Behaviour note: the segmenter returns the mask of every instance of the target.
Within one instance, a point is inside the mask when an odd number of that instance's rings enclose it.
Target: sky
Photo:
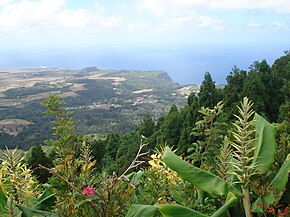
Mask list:
[[[165,70],[178,83],[201,83],[204,71],[210,71],[217,83],[224,83],[226,76],[234,65],[247,69],[253,61],[265,59],[271,65],[276,58],[283,55],[283,51],[290,49],[290,0],[285,0],[0,0],[0,68],[14,67],[49,66],[71,68],[79,68],[92,65],[102,68],[151,70]]]

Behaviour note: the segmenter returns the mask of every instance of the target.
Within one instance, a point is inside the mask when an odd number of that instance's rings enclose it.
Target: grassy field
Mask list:
[[[63,98],[67,103],[67,109],[73,111],[74,118],[77,120],[77,131],[81,133],[90,134],[104,134],[112,132],[120,133],[124,133],[135,129],[146,114],[153,116],[156,120],[170,109],[171,105],[175,104],[179,107],[185,104],[188,96],[193,91],[198,91],[198,87],[194,85],[190,86],[183,86],[173,82],[166,72],[162,71],[103,70],[99,70],[86,72],[79,70],[67,70],[55,68],[27,68],[25,69],[0,69],[0,121],[0,147],[6,144],[23,145],[26,147],[36,143],[41,143],[48,138],[51,118],[43,114],[45,108],[40,105],[40,101],[51,94],[55,94]]]
[[[34,123],[25,120],[19,119],[3,119],[5,120],[0,120],[0,131],[1,131],[8,134],[13,136],[17,136],[23,129],[27,127],[31,124],[33,124]]]

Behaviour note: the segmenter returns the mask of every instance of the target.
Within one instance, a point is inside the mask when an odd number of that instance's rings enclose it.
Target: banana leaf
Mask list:
[[[256,165],[256,169],[261,173],[262,173],[266,172],[269,167],[271,166],[274,161],[274,159],[277,143],[276,145],[275,134],[276,130],[275,126],[271,124],[262,117],[256,113],[254,118],[255,120],[255,125],[256,131],[255,135],[256,141],[255,145],[254,158],[253,164]]]
[[[130,181],[130,184],[135,187],[139,186],[141,177],[143,176],[143,171],[139,170],[138,172],[133,172],[128,175],[127,176],[127,177]]]
[[[59,217],[59,215],[54,213],[47,212],[34,209],[25,207],[23,206],[18,206],[20,205],[16,206],[22,211],[22,217],[33,217],[31,216],[36,217]]]
[[[3,191],[2,187],[0,187],[0,214],[4,211],[6,206],[7,206],[7,199]]]
[[[163,205],[158,205],[159,209],[159,212],[165,217],[207,217],[207,216],[194,210],[180,205],[174,204],[161,204]],[[227,198],[226,203],[214,213],[211,217],[220,217],[224,216],[228,209],[237,201],[237,197],[231,192],[229,192]]]
[[[231,192],[229,192],[227,196],[226,203],[214,213],[211,217],[220,217],[225,216],[225,214],[229,208],[233,206],[237,201],[238,200],[236,196]]]
[[[165,150],[163,155],[162,158],[166,165],[173,170],[177,172],[182,179],[187,181],[194,185],[197,188],[209,193],[218,195],[222,195],[226,196],[228,194],[229,190],[229,183],[228,183],[222,179],[208,172],[194,166],[186,162],[172,152],[169,147],[165,147]],[[242,195],[238,190],[232,187],[231,186],[231,190],[235,195],[240,196]]]
[[[276,188],[277,193],[280,193],[285,187],[288,181],[288,177],[290,172],[290,154],[288,154],[286,158],[286,159],[281,167],[272,181],[269,185],[269,188],[274,185],[275,190]]]
[[[275,196],[272,190],[269,195],[268,195],[262,199],[261,197],[257,198],[257,199],[252,205],[252,212],[257,213],[262,213],[264,212],[262,208],[263,206],[264,209],[275,202]],[[260,206],[262,205],[262,207]]]
[[[258,197],[254,203],[252,205],[252,210],[250,210],[254,213],[263,213],[263,209],[262,209],[261,205],[265,205],[263,203],[263,201],[261,197]]]
[[[33,209],[40,210],[48,210],[53,206],[55,205],[56,199],[54,196],[54,194],[48,189],[47,188],[39,198],[37,203],[33,206]]]
[[[180,205],[174,204],[163,204],[161,205],[157,205],[161,208],[159,208],[159,212],[161,213],[163,217],[207,217],[207,216],[194,210]]]
[[[270,192],[271,193],[264,198],[263,199],[259,197],[253,204],[252,207],[252,212],[261,213],[263,212],[262,208],[258,206],[260,205],[258,204],[264,203],[265,205],[269,205],[274,203],[277,198],[275,198],[275,195],[274,192],[276,193],[280,194],[286,186],[287,184],[290,171],[290,155],[289,153],[286,159],[274,178],[271,182],[267,187],[268,190],[271,190]],[[270,189],[272,189],[274,186],[274,191]]]
[[[157,215],[158,207],[151,205],[133,204],[129,209],[125,217],[155,217],[156,213]]]

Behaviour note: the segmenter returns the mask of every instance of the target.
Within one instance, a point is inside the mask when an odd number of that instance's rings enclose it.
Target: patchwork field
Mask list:
[[[21,119],[3,119],[5,120],[0,120],[0,131],[1,131],[8,134],[13,136],[17,136],[23,129],[27,127],[31,124],[33,124],[34,123]]]
[[[139,123],[146,114],[150,114],[156,119],[167,112],[172,104],[179,106],[185,105],[187,97],[191,92],[198,91],[198,87],[194,85],[188,86],[183,86],[173,82],[166,72],[160,71],[104,70],[100,70],[94,67],[89,67],[82,70],[68,70],[57,68],[43,68],[5,69],[0,69],[0,147],[6,144],[11,144],[28,147],[35,143],[41,143],[51,134],[50,126],[51,117],[43,114],[45,108],[40,105],[40,101],[46,98],[51,94],[57,95],[65,100],[67,104],[67,109],[73,111],[74,116],[78,123],[78,131],[83,133],[94,134],[105,134],[111,132],[123,133],[135,129]]]

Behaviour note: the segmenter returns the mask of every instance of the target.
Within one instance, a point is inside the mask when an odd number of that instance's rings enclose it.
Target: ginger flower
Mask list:
[[[94,195],[95,193],[94,189],[90,187],[86,187],[82,192],[82,195]]]

